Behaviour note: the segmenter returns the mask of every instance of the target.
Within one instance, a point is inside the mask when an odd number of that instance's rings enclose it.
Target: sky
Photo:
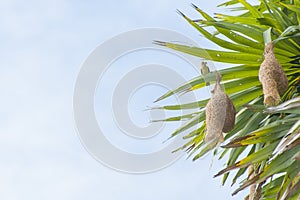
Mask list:
[[[241,199],[242,196],[231,197],[232,188],[228,185],[221,186],[221,178],[212,178],[215,173],[222,168],[225,161],[219,162],[210,155],[193,163],[184,156],[170,166],[152,173],[138,174],[123,173],[112,169],[95,160],[84,147],[76,130],[73,107],[73,94],[77,77],[84,62],[96,47],[113,37],[128,31],[151,27],[172,30],[191,38],[200,45],[212,47],[210,43],[206,41],[175,12],[177,8],[193,18],[197,18],[197,14],[186,0],[155,0],[151,1],[139,0],[110,1],[48,0],[37,1],[1,0],[0,5],[0,63],[1,67],[0,80],[1,101],[0,152],[1,163],[0,168],[0,199],[15,200],[24,200],[49,199],[64,200],[68,199],[77,200],[86,199],[90,200],[105,199],[111,200],[128,199],[179,199]],[[162,145],[165,135],[144,143],[133,142],[123,136],[116,134],[116,128],[112,127],[112,121],[107,121],[106,134],[110,141],[121,148],[142,153],[154,150]],[[143,109],[165,91],[149,87],[148,89],[134,95],[133,100],[139,103],[131,103],[129,108],[133,121],[145,125],[149,116],[143,117]],[[144,51],[136,62],[136,57],[130,55],[111,68],[113,73],[121,64],[140,63],[145,59],[152,59],[156,62],[166,54]],[[210,13],[217,12],[216,1],[199,1],[192,2]],[[191,78],[197,75],[196,71],[184,69],[184,62],[176,61],[178,65],[176,70]],[[96,114],[110,112],[96,106]],[[110,94],[110,88],[106,88],[107,94]],[[176,63],[172,59],[170,63]],[[107,76],[115,78],[119,76]]]

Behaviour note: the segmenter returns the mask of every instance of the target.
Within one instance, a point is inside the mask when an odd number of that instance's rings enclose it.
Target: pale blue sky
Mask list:
[[[177,8],[192,17],[196,17],[197,13],[191,8],[189,0],[155,0],[151,1],[141,0],[110,1],[48,0],[37,1],[1,0],[0,5],[0,63],[1,67],[0,80],[1,99],[0,154],[1,163],[0,168],[0,199],[15,200],[25,200],[52,199],[59,200],[106,199],[110,200],[129,199],[142,199],[146,200],[161,199],[172,199],[176,200],[185,199],[194,200],[199,199],[242,199],[241,195],[234,198],[230,194],[233,190],[229,186],[221,187],[220,178],[215,179],[211,178],[224,163],[215,161],[211,170],[212,157],[208,156],[196,162],[183,158],[171,166],[155,173],[139,175],[134,175],[117,172],[102,165],[92,158],[82,146],[77,135],[73,118],[72,99],[75,81],[81,65],[93,49],[103,42],[115,35],[138,28],[155,27],[170,29],[184,34],[205,46],[210,45],[175,12]],[[199,0],[192,2],[211,13],[216,12],[216,2]],[[148,96],[154,100],[156,97]]]

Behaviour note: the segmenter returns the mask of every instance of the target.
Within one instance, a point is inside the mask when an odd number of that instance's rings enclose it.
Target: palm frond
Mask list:
[[[236,184],[239,179],[240,183],[233,195],[250,186],[256,186],[256,196],[262,199],[293,199],[298,198],[300,191],[300,88],[300,0],[259,0],[256,5],[252,5],[245,0],[231,0],[219,5],[229,7],[234,11],[239,11],[239,14],[228,15],[217,13],[211,16],[195,5],[191,5],[199,14],[202,19],[193,20],[181,12],[177,11],[187,22],[192,27],[208,40],[223,49],[222,50],[205,48],[172,43],[165,41],[154,41],[159,45],[204,59],[216,62],[232,64],[232,67],[218,70],[222,77],[222,83],[225,91],[229,96],[237,110],[235,126],[224,138],[224,142],[221,146],[222,151],[220,156],[222,160],[226,154],[228,158],[225,168],[215,175],[218,176],[223,175],[223,185],[227,181],[230,173],[237,170],[232,180],[232,185]],[[186,144],[176,150],[184,150],[196,160],[211,151],[215,147],[204,143],[206,125],[205,120],[205,108],[209,99],[199,99],[198,101],[180,105],[163,105],[152,109],[177,110],[194,110],[189,114],[162,120],[167,121],[187,121],[184,125],[173,132],[171,138],[184,131],[188,132],[184,139],[188,140]],[[266,108],[263,103],[263,93],[261,84],[258,78],[258,72],[263,59],[264,46],[266,41],[273,41],[275,45],[275,54],[276,58],[283,68],[289,80],[288,90],[281,97],[282,101],[280,105]],[[156,102],[163,100],[175,94],[191,92],[206,87],[206,82],[215,82],[215,71],[205,75],[197,77],[158,98]],[[247,172],[249,167],[253,168],[253,172],[250,176]]]

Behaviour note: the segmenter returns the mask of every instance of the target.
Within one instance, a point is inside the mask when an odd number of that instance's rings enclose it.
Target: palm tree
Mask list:
[[[233,11],[240,13],[235,15],[215,14],[214,18],[195,5],[191,5],[202,16],[202,20],[192,20],[179,11],[187,22],[209,40],[226,50],[219,50],[200,48],[165,42],[155,41],[160,45],[205,59],[223,63],[231,64],[232,67],[218,70],[222,77],[221,83],[226,93],[233,103],[236,111],[235,124],[232,130],[225,134],[224,141],[213,144],[205,142],[207,126],[206,110],[209,99],[201,100],[182,105],[167,105],[159,108],[167,110],[196,109],[198,111],[188,115],[173,117],[163,121],[170,121],[188,119],[186,123],[171,135],[175,136],[188,129],[190,133],[184,136],[188,143],[176,150],[185,150],[196,160],[208,152],[217,148],[221,145],[221,151],[218,155],[220,159],[227,157],[226,167],[214,176],[223,176],[222,183],[228,181],[229,174],[233,172],[232,185],[239,183],[233,195],[249,187],[250,192],[246,199],[298,199],[300,192],[300,58],[300,0],[260,0],[256,5],[252,5],[245,0],[231,0],[220,5],[229,7]],[[274,80],[276,85],[286,76],[288,80],[288,86],[280,92],[279,100],[269,104],[266,100],[266,86],[262,89],[262,84],[260,68],[264,59],[265,44],[274,44],[275,57],[282,67],[282,78]],[[160,97],[158,101],[178,93],[187,92],[206,87],[208,82],[215,82],[215,72],[209,72],[197,77]],[[277,88],[268,89],[272,92]]]

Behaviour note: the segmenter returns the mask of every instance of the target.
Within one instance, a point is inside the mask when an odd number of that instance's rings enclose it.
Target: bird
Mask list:
[[[204,79],[205,77],[209,72],[210,74],[210,70],[207,64],[207,62],[202,62],[201,65],[201,74],[203,77]],[[210,82],[206,81],[206,86],[209,86],[210,84]]]

